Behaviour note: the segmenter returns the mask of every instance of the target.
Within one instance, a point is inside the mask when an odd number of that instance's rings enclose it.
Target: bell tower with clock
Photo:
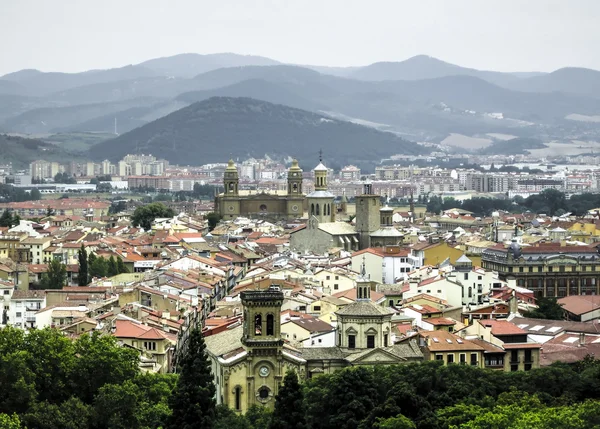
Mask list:
[[[304,203],[305,199],[302,188],[303,172],[299,166],[298,161],[294,159],[291,166],[288,170],[287,175],[287,197],[286,199],[287,213],[289,217],[302,217],[304,213]]]
[[[280,317],[284,294],[276,287],[272,287],[266,290],[241,291],[241,299],[244,310],[243,335],[241,341],[247,353],[246,364],[246,381],[248,406],[255,404],[262,404],[270,407],[274,407],[274,400],[287,369],[283,351],[283,341],[281,337],[281,328]]]
[[[233,160],[230,159],[224,173],[224,192],[223,197],[220,202],[220,211],[223,217],[232,219],[238,217],[240,213],[239,186],[239,175],[238,170]],[[217,203],[214,207],[218,207]]]

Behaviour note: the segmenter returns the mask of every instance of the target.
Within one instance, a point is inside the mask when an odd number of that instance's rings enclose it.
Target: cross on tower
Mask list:
[[[319,162],[322,163],[322,156],[323,152],[321,148],[319,151]]]

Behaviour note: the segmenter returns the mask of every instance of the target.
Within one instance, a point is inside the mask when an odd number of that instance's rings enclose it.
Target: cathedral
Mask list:
[[[314,191],[306,195],[303,192],[303,172],[295,158],[287,173],[287,190],[281,191],[263,192],[239,189],[239,174],[234,162],[230,160],[224,174],[224,192],[215,197],[215,210],[226,220],[231,220],[240,216],[273,220],[307,218],[306,224],[290,233],[290,250],[300,253],[310,252],[322,255],[332,249],[342,249],[351,252],[374,246],[379,247],[401,244],[403,236],[392,224],[393,208],[381,206],[381,196],[374,194],[372,183],[364,183],[363,193],[355,198],[356,211],[355,224],[336,220],[337,208],[335,202],[335,195],[328,190],[328,170],[320,157],[319,164],[313,169],[314,177]],[[344,197],[341,205],[346,204]]]
[[[391,320],[393,312],[389,309],[374,303],[370,300],[370,293],[374,284],[366,277],[364,265],[356,280],[357,300],[337,311],[336,345],[332,347],[292,347],[281,338],[281,307],[285,297],[278,287],[272,286],[267,290],[253,290],[241,292],[241,300],[243,307],[243,321],[241,325],[220,333],[208,336],[205,339],[217,393],[217,403],[226,405],[243,414],[253,405],[263,405],[273,409],[276,396],[286,372],[293,369],[301,380],[337,370],[348,366],[382,364],[397,364],[423,360],[423,355],[415,341],[394,344]]]
[[[265,191],[239,190],[239,174],[234,161],[230,160],[224,174],[224,192],[215,197],[215,211],[220,214],[223,219],[228,220],[234,219],[240,216],[255,218],[261,218],[273,220],[298,218],[303,216],[306,209],[306,200],[302,188],[302,172],[297,160],[293,160],[292,164],[287,173],[287,189],[283,191]]]

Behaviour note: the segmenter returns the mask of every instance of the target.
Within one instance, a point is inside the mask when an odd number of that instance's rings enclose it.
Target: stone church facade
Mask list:
[[[273,220],[298,218],[303,216],[306,209],[306,199],[302,187],[302,173],[297,160],[292,161],[292,166],[288,169],[287,186],[286,191],[274,191],[264,192],[239,189],[239,174],[234,161],[230,160],[224,174],[224,192],[215,197],[215,211],[220,214],[223,219],[234,219],[240,216]]]
[[[391,310],[370,301],[370,290],[374,284],[365,277],[364,268],[356,283],[358,300],[337,312],[338,323],[336,347],[294,347],[281,339],[280,314],[284,296],[278,287],[272,287],[267,290],[250,290],[241,293],[244,318],[242,325],[205,338],[217,392],[217,404],[225,404],[237,412],[244,413],[253,405],[262,405],[273,409],[275,399],[286,372],[295,371],[301,380],[329,373],[348,366],[382,364],[386,365],[422,361],[423,355],[415,341],[411,341],[395,344],[391,332]]]

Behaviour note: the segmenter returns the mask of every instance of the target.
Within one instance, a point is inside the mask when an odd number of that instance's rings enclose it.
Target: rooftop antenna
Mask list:
[[[114,133],[115,135],[119,135],[117,131],[117,118],[115,115],[114,122]]]

